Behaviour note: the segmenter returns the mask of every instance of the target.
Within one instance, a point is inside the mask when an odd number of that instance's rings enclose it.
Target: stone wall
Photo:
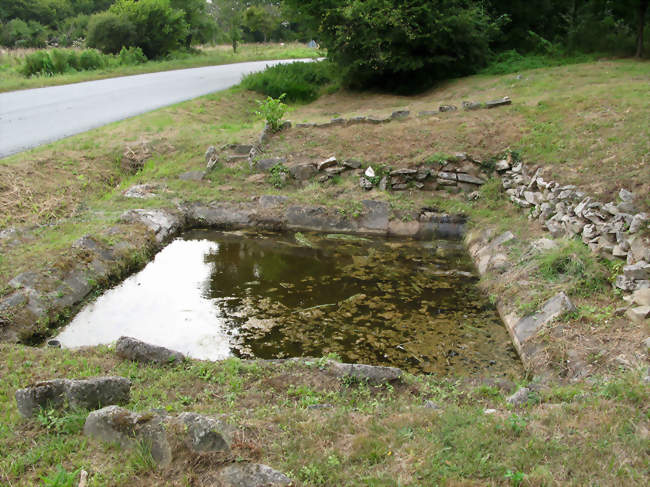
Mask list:
[[[538,169],[533,173],[521,162],[514,162],[511,157],[497,162],[496,168],[501,177],[504,189],[513,203],[529,212],[531,219],[538,219],[553,237],[580,238],[592,251],[609,259],[620,259],[623,264],[622,272],[615,281],[615,286],[624,291],[633,291],[644,288],[650,288],[650,239],[647,231],[650,227],[648,214],[638,211],[635,195],[624,189],[620,189],[618,201],[605,203],[597,200],[573,185],[562,185],[554,181],[546,181],[541,176],[542,169]]]

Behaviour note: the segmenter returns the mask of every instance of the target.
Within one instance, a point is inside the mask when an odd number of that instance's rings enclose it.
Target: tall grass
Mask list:
[[[586,54],[582,53],[574,54],[562,54],[558,53],[538,54],[529,54],[521,55],[516,49],[502,52],[495,56],[488,66],[480,71],[479,74],[485,74],[494,75],[514,73],[527,70],[558,66],[591,62],[600,57],[596,54]]]
[[[306,63],[302,62],[272,66],[259,73],[254,73],[245,77],[242,82],[243,87],[249,90],[258,92],[276,99],[286,93],[286,101],[297,102],[309,102],[315,100],[325,91],[329,92],[338,90],[339,84],[339,78],[335,66],[328,61]]]

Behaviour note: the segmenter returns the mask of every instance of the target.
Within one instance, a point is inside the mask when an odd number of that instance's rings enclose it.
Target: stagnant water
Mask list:
[[[110,343],[124,335],[178,350],[196,358],[218,360],[229,356],[271,358],[302,356],[321,357],[335,351],[343,361],[396,366],[415,373],[466,374],[481,372],[504,375],[519,370],[520,363],[496,311],[478,290],[472,265],[460,242],[442,240],[422,242],[330,236],[236,232],[193,231],[169,244],[146,267],[84,308],[57,338],[65,348]]]

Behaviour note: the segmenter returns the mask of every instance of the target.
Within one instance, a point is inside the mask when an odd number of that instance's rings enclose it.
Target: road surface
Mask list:
[[[260,61],[171,71],[130,76],[51,87],[4,93],[0,93],[0,158],[136,115],[231,87],[239,83],[243,75],[262,70],[267,66],[296,60],[280,61]]]

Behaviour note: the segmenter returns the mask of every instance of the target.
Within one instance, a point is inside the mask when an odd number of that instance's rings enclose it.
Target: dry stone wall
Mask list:
[[[616,278],[615,286],[621,290],[631,292],[645,288],[650,288],[650,238],[648,238],[649,219],[648,214],[638,210],[635,194],[624,189],[620,189],[618,202],[601,202],[590,196],[574,185],[562,185],[554,181],[546,181],[541,176],[541,168],[532,173],[523,163],[514,161],[510,157],[497,162],[496,169],[500,174],[504,188],[511,201],[518,206],[529,211],[531,219],[538,219],[547,230],[556,238],[562,237],[579,238],[594,252],[607,258],[624,261],[621,274]]]

